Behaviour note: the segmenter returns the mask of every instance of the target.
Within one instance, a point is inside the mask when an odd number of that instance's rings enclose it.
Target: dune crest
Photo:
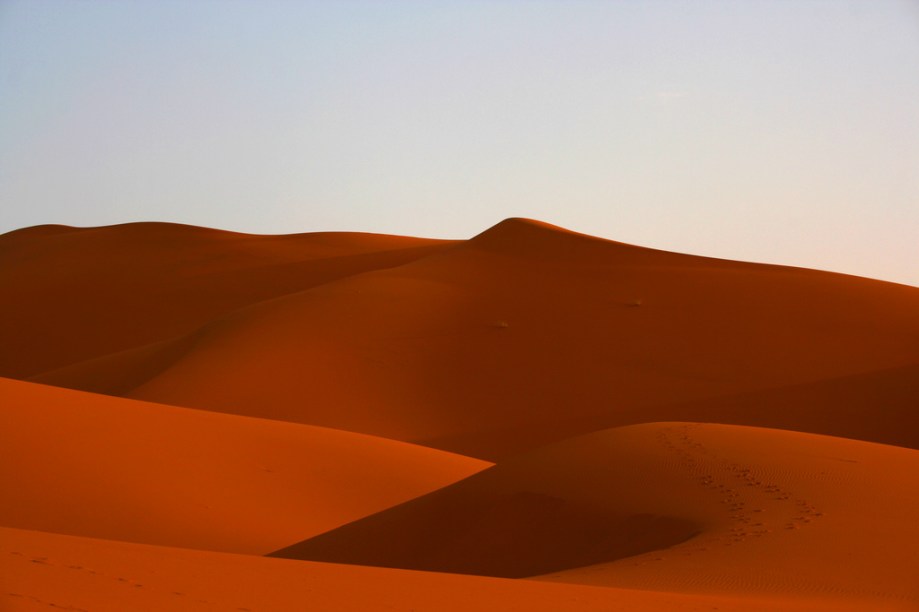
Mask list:
[[[598,248],[623,247],[636,249],[640,248],[576,232],[541,221],[525,218],[509,218],[500,222],[468,240],[467,245],[479,248],[491,248],[501,251],[541,255],[548,252],[555,256],[560,254],[555,250],[566,250],[574,254],[583,253],[585,249]]]

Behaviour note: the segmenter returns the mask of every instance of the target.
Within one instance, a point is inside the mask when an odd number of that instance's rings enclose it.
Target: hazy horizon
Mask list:
[[[7,0],[0,10],[0,232],[46,223],[90,226],[139,221],[169,221],[256,233],[359,231],[465,239],[508,217],[523,216],[622,242],[701,255],[823,269],[919,286],[919,5],[908,0],[764,2],[310,2],[42,1]]]

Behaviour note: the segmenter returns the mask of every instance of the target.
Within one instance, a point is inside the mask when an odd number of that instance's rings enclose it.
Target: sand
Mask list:
[[[805,597],[829,593],[841,598],[885,597],[895,601],[918,601],[919,587],[913,580],[919,561],[919,523],[919,451],[819,435],[737,426],[687,423],[654,423],[611,429],[575,438],[516,457],[451,486],[281,550],[274,556],[364,565],[689,592],[794,593]]]
[[[0,237],[0,286],[17,288],[0,294],[0,344],[7,348],[0,355],[0,376],[22,378],[108,354],[185,335],[211,320],[248,305],[288,294],[341,277],[403,263],[445,247],[449,242],[355,233],[320,233],[280,236],[256,236],[167,223],[136,223],[96,228],[41,226],[8,233]]]
[[[527,219],[508,219],[466,241],[339,232],[262,237],[158,222],[90,228],[40,226],[0,235],[0,347],[0,587],[1,609],[458,610],[919,610],[915,576],[919,567],[919,288],[833,273],[672,253],[596,238]]]
[[[455,482],[491,464],[414,445],[342,431],[144,403],[0,378],[3,425],[0,429],[0,486],[4,493],[4,504],[0,505],[0,525],[70,534],[211,550],[265,554],[304,534],[314,535]]]
[[[874,600],[848,600],[825,596],[814,598],[707,595],[672,593],[481,577],[295,561],[254,556],[153,546],[0,528],[0,608],[10,612],[56,609],[101,612],[123,612],[127,610],[221,610],[248,612],[263,610],[339,610],[456,611],[542,611],[575,610],[605,612],[618,609],[663,612],[674,610],[698,611],[821,612],[913,609],[894,602]]]

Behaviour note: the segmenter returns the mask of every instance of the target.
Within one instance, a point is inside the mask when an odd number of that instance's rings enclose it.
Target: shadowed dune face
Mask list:
[[[673,410],[673,404],[802,384],[919,363],[919,289],[816,271],[724,261],[663,252],[587,237],[529,221],[511,219],[468,241],[397,266],[352,276],[237,311],[163,347],[145,347],[44,374],[35,381],[121,393],[137,399],[333,427],[421,443],[491,460],[600,427],[667,419],[696,420],[691,410]],[[804,429],[817,432],[835,431],[835,416],[817,413]],[[748,419],[740,406],[722,412],[724,420],[743,424]],[[749,420],[781,428],[786,423],[753,414]]]
[[[516,577],[533,576],[548,564],[567,568],[549,571],[541,579],[683,591],[715,589],[751,592],[789,591],[865,598],[881,591],[901,600],[918,596],[909,577],[919,565],[919,528],[913,519],[919,511],[919,498],[903,492],[919,490],[919,451],[816,435],[746,427],[675,423],[656,423],[608,430],[569,440],[508,460],[454,485],[278,551],[273,556],[353,564]]]
[[[523,578],[630,557],[686,541],[699,532],[701,525],[695,521],[673,516],[619,510],[606,500],[560,495],[551,488],[532,490],[503,482],[503,468],[454,487],[345,528],[277,552],[273,556],[331,562],[512,578]],[[573,469],[568,477],[585,478]]]
[[[475,432],[455,437],[420,441],[425,445],[441,448],[490,448],[496,446],[526,448],[536,447],[543,443],[609,427],[641,423],[652,419],[666,421],[687,421],[749,425],[839,436],[919,449],[919,428],[902,426],[916,418],[916,408],[919,395],[919,364],[898,367],[792,385],[649,407],[642,406],[623,408],[593,416],[556,419],[549,428],[545,423],[524,423],[514,428]]]
[[[444,248],[450,242],[355,233],[324,233],[278,236],[256,236],[167,223],[137,223],[95,228],[75,228],[63,226],[41,226],[0,235],[0,285],[16,289],[0,293],[0,346],[0,376],[22,378],[104,355],[173,338],[233,310],[342,277],[384,267],[398,265]]]

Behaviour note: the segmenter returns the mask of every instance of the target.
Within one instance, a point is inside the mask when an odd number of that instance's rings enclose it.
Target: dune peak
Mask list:
[[[470,239],[467,243],[473,247],[531,258],[588,257],[607,254],[612,250],[625,249],[639,251],[644,249],[634,246],[578,232],[537,220],[519,217],[511,217],[500,222]]]
[[[535,219],[520,217],[510,217],[501,221],[475,236],[470,240],[477,241],[484,239],[505,238],[523,235],[536,236],[541,235],[545,237],[554,234],[568,235],[597,240],[603,240],[598,238],[584,234],[580,234],[568,229]]]

